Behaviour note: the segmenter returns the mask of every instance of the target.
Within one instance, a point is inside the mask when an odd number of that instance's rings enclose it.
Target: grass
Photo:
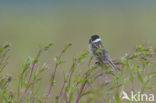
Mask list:
[[[62,86],[59,91],[60,91],[55,98],[55,103],[116,103],[128,103],[131,101],[121,100],[122,92],[124,91],[137,93],[138,91],[141,93],[152,93],[156,86],[152,82],[156,76],[156,72],[154,72],[153,67],[155,60],[155,50],[147,43],[143,44],[140,44],[131,51],[123,56],[117,59],[113,60],[114,63],[119,67],[120,67],[121,71],[115,71],[107,64],[101,64],[103,65],[96,64],[92,61],[93,57],[89,57],[89,51],[84,51],[80,53],[79,57],[73,57],[72,63],[70,69],[64,75]],[[61,51],[59,55],[54,58],[55,64],[54,68],[51,71],[51,75],[49,75],[49,88],[46,92],[46,95],[38,93],[40,89],[38,88],[39,83],[42,79],[40,76],[40,74],[45,72],[49,68],[47,64],[40,64],[39,60],[40,56],[52,46],[52,43],[50,43],[46,46],[40,48],[35,58],[30,58],[32,57],[27,58],[26,62],[22,66],[22,70],[19,75],[17,88],[17,92],[15,89],[14,91],[9,89],[8,86],[12,80],[11,74],[2,74],[3,70],[7,64],[8,57],[7,54],[10,50],[11,44],[7,42],[6,44],[0,45],[0,103],[50,103],[49,98],[53,97],[54,93],[53,89],[55,85],[55,81],[58,67],[65,63],[62,57],[68,50],[72,45],[71,43],[66,43],[65,47]],[[82,72],[80,68],[84,69]],[[88,58],[90,58],[88,62]]]

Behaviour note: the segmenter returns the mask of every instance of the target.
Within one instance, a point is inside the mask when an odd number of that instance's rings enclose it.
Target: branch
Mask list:
[[[39,51],[34,61],[33,62],[30,75],[28,79],[28,82],[25,90],[22,98],[22,103],[25,103],[25,98],[28,90],[30,86],[30,81],[31,83],[32,76],[35,66],[36,63],[42,51],[43,50],[39,50]]]

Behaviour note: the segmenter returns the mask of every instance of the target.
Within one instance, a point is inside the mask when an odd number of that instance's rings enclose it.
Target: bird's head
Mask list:
[[[92,35],[90,41],[94,43],[101,41],[100,37],[97,35]]]

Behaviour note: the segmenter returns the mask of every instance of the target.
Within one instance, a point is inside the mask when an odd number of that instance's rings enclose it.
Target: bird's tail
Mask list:
[[[112,67],[113,68],[116,70],[120,71],[120,70],[109,58],[108,61],[109,63]]]

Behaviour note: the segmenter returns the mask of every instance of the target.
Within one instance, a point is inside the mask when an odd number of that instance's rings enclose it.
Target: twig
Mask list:
[[[72,77],[74,72],[72,69],[76,64],[80,62],[80,58],[79,57],[76,61],[76,62],[73,63],[69,71],[70,73],[69,77],[68,84],[70,87]],[[66,99],[68,99],[64,97],[66,97],[65,94],[66,96],[66,91],[64,91],[64,95],[60,103],[62,103],[64,98]],[[88,66],[90,66],[91,60],[92,62],[93,57],[92,56],[89,60]],[[61,90],[59,98],[62,96],[62,92],[63,90]],[[69,101],[65,100],[67,101],[65,102],[71,102]],[[64,87],[62,88],[64,89]],[[78,84],[77,83],[77,85],[78,85]]]
[[[46,99],[45,97],[44,103],[47,103],[48,98],[52,90],[54,84],[55,83],[51,82],[48,92],[46,95]],[[54,70],[51,75],[51,78],[54,79],[56,74],[56,70],[59,64],[57,62],[54,68]],[[58,58],[58,62],[59,62],[63,54],[63,51],[62,51],[59,56]]]
[[[84,83],[81,85],[80,92],[79,92],[75,103],[79,103],[80,98],[83,91],[88,80],[86,79]],[[89,74],[87,71],[86,76],[87,79],[89,75]]]
[[[93,58],[93,57],[92,55],[89,61],[88,66],[90,66],[91,62]]]
[[[34,61],[33,62],[30,75],[28,79],[28,82],[25,90],[22,98],[22,103],[25,103],[25,100],[26,94],[30,86],[29,85],[31,81],[33,72],[35,67],[36,61],[36,59],[37,61],[39,57],[41,52],[43,51],[41,50],[40,49]]]
[[[66,92],[65,93],[64,97],[66,102],[67,103],[69,103],[68,100]]]
[[[68,103],[66,92],[65,90],[63,96],[63,97],[60,102],[61,103],[62,103],[65,98],[66,103]]]
[[[63,86],[62,84],[61,90],[58,97],[58,102],[61,97],[63,93],[64,88],[66,81],[64,81]]]

